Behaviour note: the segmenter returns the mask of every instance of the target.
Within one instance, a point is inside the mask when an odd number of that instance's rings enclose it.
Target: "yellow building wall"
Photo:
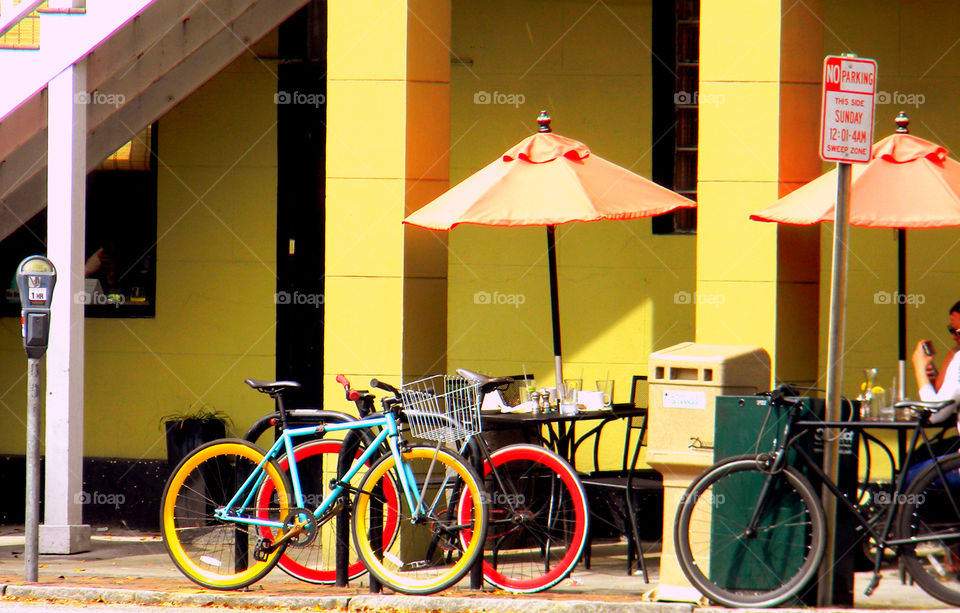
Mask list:
[[[324,378],[324,407],[352,413],[354,406],[344,401],[343,389],[334,379],[344,373],[356,388],[365,389],[373,376],[398,386],[401,380],[446,371],[446,238],[401,224],[406,215],[446,191],[448,175],[450,75],[449,55],[450,3],[423,0],[389,3],[368,0],[351,3],[330,3],[328,17],[327,162]]]
[[[903,109],[910,118],[910,133],[954,150],[950,157],[960,158],[960,125],[956,121],[956,102],[960,89],[960,48],[956,48],[956,24],[960,18],[960,5],[951,2],[883,0],[870,3],[870,11],[855,3],[832,0],[825,2],[825,15],[829,28],[824,35],[824,53],[851,52],[878,60],[878,77],[874,135],[876,141],[894,132],[894,116]],[[888,390],[892,388],[897,358],[897,311],[893,297],[897,290],[897,244],[895,230],[851,228],[843,393],[851,397],[858,395],[864,368],[878,368],[878,383]],[[907,396],[916,398],[916,388],[909,359],[920,338],[931,339],[941,358],[954,343],[945,329],[949,308],[960,299],[957,281],[960,276],[960,228],[909,230],[907,234]],[[832,223],[821,227],[820,372],[825,373],[831,254]],[[917,203],[905,202],[904,208]]]
[[[726,2],[710,1],[701,2],[700,100],[700,113],[697,293],[697,342],[762,346],[772,357],[773,381],[812,382],[816,375],[816,344],[797,340],[816,338],[816,308],[819,255],[816,232],[749,221],[749,216],[816,175],[820,166],[815,147],[820,56],[808,46],[811,40],[819,41],[821,25],[818,18],[819,1],[798,7],[762,0],[750,0],[731,13]],[[750,39],[750,46],[731,44],[737,39]]]
[[[553,132],[585,142],[593,153],[649,178],[651,173],[651,2],[643,1],[592,5],[580,2],[555,2],[455,0],[453,4],[453,62],[451,76],[451,185],[460,182],[536,131],[538,111],[545,108],[553,119]],[[694,288],[695,237],[687,235],[653,236],[649,219],[629,221],[566,224],[557,228],[560,315],[565,377],[583,379],[584,389],[594,389],[596,379],[615,378],[615,402],[628,402],[632,375],[645,374],[650,351],[693,338],[694,308],[689,300]],[[449,233],[449,272],[448,371],[463,367],[495,375],[535,374],[539,386],[555,385],[545,229],[459,226]]]
[[[86,319],[85,456],[149,458],[167,457],[160,417],[202,404],[226,412],[234,423],[233,431],[240,437],[255,419],[272,409],[272,402],[242,384],[245,377],[272,378],[275,372],[276,196],[276,60],[257,59],[246,53],[160,119],[159,134],[156,318],[150,319]],[[0,453],[23,454],[25,447],[25,358],[21,346],[19,320],[3,317],[0,330]],[[276,56],[275,33],[255,48],[264,55]]]

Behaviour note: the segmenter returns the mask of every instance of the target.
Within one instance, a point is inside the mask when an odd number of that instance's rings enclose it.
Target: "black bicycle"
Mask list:
[[[826,549],[825,516],[818,488],[795,465],[805,467],[815,480],[826,485],[839,502],[837,511],[851,513],[859,531],[874,543],[874,575],[865,593],[870,596],[880,581],[880,567],[886,550],[899,554],[907,572],[926,593],[953,606],[960,606],[960,453],[938,458],[908,482],[908,470],[919,448],[936,458],[925,429],[943,417],[953,401],[934,403],[907,401],[896,404],[897,408],[909,407],[917,418],[906,457],[891,489],[882,492],[885,504],[861,504],[847,498],[803,447],[817,429],[830,428],[856,430],[878,425],[874,422],[827,422],[809,415],[801,398],[772,393],[771,405],[788,409],[786,424],[770,451],[727,458],[706,469],[687,489],[676,518],[674,539],[680,565],[687,579],[710,600],[721,605],[739,607],[767,607],[779,604],[799,594],[816,573]]]

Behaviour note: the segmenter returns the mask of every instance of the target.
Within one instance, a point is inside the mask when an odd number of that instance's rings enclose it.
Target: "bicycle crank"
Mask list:
[[[283,535],[273,543],[274,550],[283,543],[288,542],[290,547],[304,547],[308,545],[313,541],[317,534],[319,524],[312,512],[305,508],[295,508],[288,513],[283,525]]]
[[[317,520],[309,510],[304,508],[295,508],[287,515],[282,528],[282,535],[275,541],[264,538],[259,538],[254,550],[254,558],[259,561],[266,561],[268,557],[286,543],[294,547],[303,547],[310,544],[316,536],[318,527]]]

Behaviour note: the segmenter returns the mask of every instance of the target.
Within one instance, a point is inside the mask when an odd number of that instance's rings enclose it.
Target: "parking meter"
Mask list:
[[[28,358],[41,358],[45,353],[49,342],[50,309],[56,277],[56,271],[51,261],[42,256],[29,256],[22,261],[17,270],[17,280],[22,308],[22,333],[25,351]]]

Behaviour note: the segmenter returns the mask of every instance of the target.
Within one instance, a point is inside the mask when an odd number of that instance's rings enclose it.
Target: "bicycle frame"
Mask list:
[[[284,522],[265,519],[250,518],[231,513],[231,509],[247,507],[266,477],[265,464],[275,459],[283,452],[288,459],[294,498],[297,507],[304,507],[304,501],[292,442],[294,438],[322,433],[381,428],[381,430],[369,445],[312,513],[317,520],[333,507],[334,503],[346,490],[346,485],[386,442],[394,459],[406,502],[414,520],[434,509],[421,510],[425,491],[420,493],[414,485],[416,480],[412,470],[404,460],[398,444],[399,430],[395,416],[391,413],[385,413],[380,416],[350,422],[284,429],[263,459],[224,507],[215,511],[214,515],[223,521],[282,529]],[[424,489],[429,481],[429,474],[424,483]]]
[[[771,475],[779,471],[786,464],[787,452],[792,449],[817,478],[855,519],[876,543],[878,547],[874,562],[875,572],[879,571],[884,550],[906,544],[946,539],[943,535],[934,535],[904,539],[888,538],[890,529],[900,505],[899,501],[907,486],[906,477],[918,442],[921,438],[931,457],[936,458],[925,430],[929,426],[923,418],[916,423],[906,456],[900,468],[892,498],[894,502],[881,514],[871,518],[865,517],[840,489],[836,482],[826,475],[819,464],[797,443],[801,437],[818,427],[824,428],[849,429],[852,424],[841,421],[802,421],[798,419],[803,406],[798,403],[792,406],[780,439],[773,442],[775,458],[770,470]],[[764,483],[748,528],[754,531],[765,506],[771,478]],[[952,492],[949,497],[954,510],[960,517],[960,506]],[[934,462],[939,478],[946,484],[946,478],[938,462]],[[881,530],[877,531],[876,526],[883,517]],[[793,435],[792,428],[797,428],[802,431]],[[960,535],[952,535],[948,537],[960,540]]]

